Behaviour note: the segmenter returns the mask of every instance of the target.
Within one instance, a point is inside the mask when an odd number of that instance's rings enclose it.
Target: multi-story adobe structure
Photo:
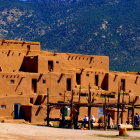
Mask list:
[[[140,104],[140,73],[136,72],[125,72],[109,72],[109,56],[99,56],[87,55],[64,53],[54,53],[40,50],[40,43],[36,42],[31,42],[4,40],[0,40],[0,120],[11,119],[23,119],[33,124],[43,124],[46,117],[47,88],[49,89],[50,97],[50,102],[62,102],[64,94],[65,93],[66,102],[69,102],[71,98],[71,93],[73,89],[74,95],[74,102],[78,101],[78,97],[79,87],[81,88],[81,102],[87,102],[88,88],[90,83],[92,98],[95,103],[104,102],[104,98],[100,98],[106,93],[110,97],[109,102],[115,103],[117,101],[118,83],[120,82],[121,86],[121,90],[129,95],[125,95],[124,102],[128,102],[130,97],[130,102],[134,101]],[[99,117],[103,112],[102,108],[96,108],[92,108],[92,113],[95,117],[97,122]],[[51,108],[50,117],[60,118],[60,108]],[[84,117],[87,113],[87,108],[82,108],[81,106],[80,111],[79,119]],[[111,117],[115,124],[116,120],[116,109],[110,109]],[[127,119],[127,110],[124,110],[124,114],[125,122]],[[139,113],[140,113],[140,110],[135,110]]]

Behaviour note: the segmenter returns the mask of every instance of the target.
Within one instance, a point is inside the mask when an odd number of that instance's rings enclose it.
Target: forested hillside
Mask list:
[[[32,41],[37,41],[41,42],[42,49],[57,52],[67,52],[88,54],[95,55],[106,55],[110,57],[110,69],[120,71],[140,71],[140,0],[0,0],[0,38],[3,39],[21,40]]]

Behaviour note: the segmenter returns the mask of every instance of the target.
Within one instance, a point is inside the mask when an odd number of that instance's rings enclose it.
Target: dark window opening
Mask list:
[[[79,95],[84,96],[88,96],[88,93],[82,93]]]
[[[125,79],[121,79],[121,90],[124,91],[125,91]]]
[[[77,73],[76,74],[76,81],[77,85],[80,85],[81,83],[81,74]]]
[[[6,109],[6,105],[1,105],[1,109]]]
[[[59,64],[59,61],[56,61],[57,64]]]
[[[51,71],[53,70],[53,61],[48,61],[48,70]]]
[[[20,104],[14,104],[14,119],[19,119],[20,117]]]
[[[46,82],[46,80],[43,80],[43,84],[47,83]]]
[[[37,91],[37,79],[32,79],[32,89],[35,94]]]
[[[30,98],[30,103],[33,104],[33,98]]]
[[[67,79],[67,88],[66,86],[67,91],[71,91],[71,79],[69,79],[71,78]]]
[[[99,76],[97,75],[95,75],[95,85],[98,86],[99,78]]]
[[[28,72],[34,73],[38,73],[38,56],[24,56],[24,58],[19,71]]]
[[[10,83],[13,84],[14,84],[14,80],[10,80]]]
[[[30,45],[27,45],[27,49],[29,52],[30,48]]]

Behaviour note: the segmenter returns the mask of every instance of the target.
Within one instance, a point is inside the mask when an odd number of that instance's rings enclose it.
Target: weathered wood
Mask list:
[[[132,125],[134,128],[134,100],[132,103]]]
[[[88,126],[89,131],[91,128],[91,105],[90,107],[91,101],[91,95],[90,88],[91,88],[89,83],[89,94],[88,101],[89,105],[88,110],[88,119],[89,117]]]
[[[124,109],[124,105],[122,105],[122,109],[121,116],[121,124],[123,124],[123,115]],[[122,103],[124,103],[124,93],[123,91]]]
[[[120,83],[119,81],[118,88],[118,97],[117,110],[117,128],[119,131],[119,114],[120,102]]]
[[[71,128],[74,129],[73,114],[73,91],[72,89],[71,100],[71,111],[70,115],[71,119]]]
[[[108,129],[107,128],[106,121],[106,95],[105,97],[104,110],[104,130]]]
[[[64,111],[65,106],[63,106],[62,109],[63,110],[62,113],[62,128],[64,128],[65,122],[64,124],[65,120]],[[65,96],[66,92],[64,90],[64,104],[65,102]]]
[[[49,120],[50,122],[49,117],[50,112],[49,101],[49,89],[47,87],[47,126],[49,126]]]

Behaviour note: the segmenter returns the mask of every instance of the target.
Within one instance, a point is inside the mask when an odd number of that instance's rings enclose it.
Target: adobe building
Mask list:
[[[91,88],[92,101],[96,103],[100,103],[104,102],[104,98],[101,98],[106,94],[110,97],[108,102],[117,103],[118,93],[118,84],[120,83],[122,92],[125,92],[125,96],[124,101],[126,103],[135,101],[135,103],[140,103],[140,73],[136,72],[131,73],[129,72],[115,72],[109,71],[109,56],[100,56],[86,55],[66,53],[54,53],[40,50],[40,43],[36,42],[17,41],[7,40],[0,40],[0,121],[8,120],[12,120],[23,119],[28,122],[32,124],[43,124],[46,117],[47,111],[46,102],[47,104],[47,89],[49,89],[50,102],[57,103],[64,101],[64,93],[65,95],[65,101],[70,103],[71,97],[71,93],[73,89],[74,95],[74,102],[78,102],[79,92],[79,87],[81,94],[81,102],[86,104],[87,100],[89,91],[89,83]],[[92,109],[92,115],[94,115],[97,121],[99,117],[103,114],[103,108],[97,107]],[[60,118],[60,108],[53,107],[51,108],[50,117],[53,118]],[[79,120],[84,118],[85,115],[87,115],[88,109],[83,107],[80,108]],[[117,110],[113,108],[110,109],[111,117],[114,123],[116,123]],[[124,116],[125,122],[127,121],[128,111],[124,109]],[[132,112],[129,110],[129,116],[131,117]],[[68,109],[68,114],[69,116],[70,109]],[[136,110],[137,111],[140,115],[140,110]]]

